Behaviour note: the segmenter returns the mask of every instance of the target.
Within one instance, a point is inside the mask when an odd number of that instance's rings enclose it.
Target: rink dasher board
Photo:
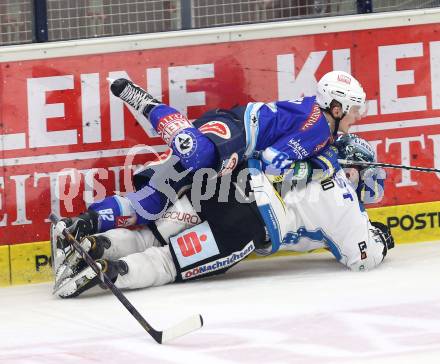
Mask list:
[[[439,240],[440,218],[440,201],[433,202],[374,208],[368,209],[369,218],[373,221],[379,221],[390,226],[394,237],[397,244],[422,242]],[[38,242],[0,246],[0,287],[12,285],[34,283],[47,282],[52,280],[52,270],[50,266],[50,241]],[[283,251],[273,255],[273,257],[289,255],[299,255],[304,253],[287,252]],[[248,259],[256,259],[260,258],[253,253]],[[321,249],[313,253],[326,251]]]
[[[154,95],[158,95],[192,119],[198,117],[202,111],[216,107],[226,107],[251,100],[293,99],[301,94],[314,94],[312,87],[316,77],[335,67],[351,72],[361,81],[368,96],[368,118],[349,130],[358,133],[377,148],[378,160],[390,163],[402,163],[405,159],[412,165],[436,167],[440,145],[440,42],[438,37],[440,9],[303,20],[165,33],[0,47],[0,69],[3,79],[2,110],[7,110],[0,117],[0,244],[17,244],[48,240],[47,216],[52,211],[64,216],[74,216],[85,210],[94,198],[100,199],[115,192],[126,192],[125,179],[120,172],[127,167],[136,167],[167,149],[154,135],[152,128],[144,119],[138,120],[109,94],[107,78],[128,77],[146,87]],[[382,205],[399,205],[438,200],[439,175],[395,170],[390,172]],[[75,196],[73,211],[58,194],[60,181],[66,181],[68,171],[80,171],[81,187]],[[127,156],[137,143],[153,146],[152,150],[137,153],[135,161]],[[406,66],[396,68],[397,62]]]

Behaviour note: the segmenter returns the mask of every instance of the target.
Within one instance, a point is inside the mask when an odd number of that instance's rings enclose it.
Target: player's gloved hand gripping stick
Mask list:
[[[198,329],[202,327],[203,321],[201,315],[194,315],[179,323],[165,330],[161,331],[155,330],[144,318],[123,294],[100,268],[90,255],[82,248],[80,244],[67,229],[65,224],[59,217],[52,213],[49,217],[50,221],[54,224],[59,234],[64,236],[65,238],[91,268],[97,275],[101,281],[118,299],[130,313],[153,338],[157,343],[162,344],[176,338]]]

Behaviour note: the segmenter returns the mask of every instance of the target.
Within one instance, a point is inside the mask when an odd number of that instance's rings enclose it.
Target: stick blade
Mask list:
[[[193,331],[200,329],[203,325],[203,319],[201,315],[194,315],[189,317],[181,322],[167,329],[162,331],[161,344],[166,343],[179,337],[187,334]]]

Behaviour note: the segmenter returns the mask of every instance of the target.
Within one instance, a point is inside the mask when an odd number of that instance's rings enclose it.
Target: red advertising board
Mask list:
[[[48,223],[46,219],[52,209],[64,216],[77,214],[96,198],[131,188],[123,179],[123,168],[128,148],[138,144],[151,145],[161,152],[166,149],[144,121],[135,119],[130,111],[109,93],[107,78],[126,76],[194,119],[207,109],[215,107],[227,107],[252,101],[272,101],[276,99],[290,99],[314,93],[317,79],[332,69],[347,70],[359,79],[366,91],[369,102],[368,114],[354,130],[373,143],[381,161],[440,168],[440,24],[381,29],[375,29],[281,38],[98,54],[0,63],[0,169],[0,244],[48,240]],[[439,200],[440,175],[389,169],[383,206]],[[152,158],[152,154],[138,154],[132,164],[141,164]],[[61,187],[75,178],[81,185]],[[73,196],[70,200],[59,202],[59,195]],[[75,168],[78,172],[70,175],[69,168]]]

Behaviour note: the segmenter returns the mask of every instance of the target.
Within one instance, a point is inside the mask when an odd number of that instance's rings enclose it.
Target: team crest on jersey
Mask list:
[[[189,132],[190,131],[186,131],[180,133],[175,136],[174,140],[174,144],[177,151],[182,156],[186,158],[189,157],[194,153],[196,149],[197,141],[193,133]]]
[[[306,120],[301,127],[301,131],[305,131],[314,125],[319,119],[322,113],[320,108],[319,105],[315,104],[314,105],[310,114]]]
[[[200,131],[205,134],[207,133],[211,133],[216,135],[224,139],[230,139],[231,137],[231,133],[229,128],[228,125],[223,122],[217,121],[210,121],[199,128]]]
[[[337,78],[338,80],[339,81],[347,84],[351,84],[351,78],[343,74],[339,74]]]

